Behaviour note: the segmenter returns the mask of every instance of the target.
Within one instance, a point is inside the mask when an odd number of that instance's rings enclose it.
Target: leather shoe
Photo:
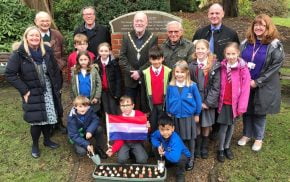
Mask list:
[[[185,171],[186,170],[187,171],[191,171],[194,167],[194,159],[190,159],[186,165]]]
[[[55,149],[59,147],[60,145],[51,141],[52,140],[48,140],[43,143],[44,145],[44,146],[48,147],[52,149]]]
[[[230,148],[226,149],[224,151],[225,156],[230,160],[234,159],[234,156]]]
[[[218,161],[223,163],[225,160],[224,150],[219,150],[217,153],[217,159]]]
[[[95,150],[96,153],[99,154],[100,158],[103,159],[107,159],[108,157],[106,153],[99,147],[96,147]]]
[[[32,153],[31,154],[33,158],[39,158],[40,156],[40,154],[39,147],[34,145],[32,147]]]

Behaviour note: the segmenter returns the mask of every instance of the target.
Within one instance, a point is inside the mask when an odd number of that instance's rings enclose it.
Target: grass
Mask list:
[[[0,181],[52,181],[67,181],[71,167],[70,166],[72,160],[69,147],[65,135],[57,134],[53,138],[53,140],[61,144],[60,149],[52,150],[42,145],[42,136],[40,142],[41,157],[37,159],[33,159],[31,156],[31,139],[29,130],[30,126],[22,118],[22,111],[20,97],[17,91],[11,87],[0,88],[0,106],[1,110],[0,133],[0,140],[1,144],[0,153],[1,153],[0,160],[1,163],[0,168]]]
[[[244,147],[238,147],[236,143],[240,136],[236,137],[232,142],[233,150],[235,155],[235,159],[231,161],[227,161],[223,164],[218,164],[217,169],[219,178],[223,181],[278,181],[285,182],[290,180],[290,147],[289,143],[290,137],[290,107],[289,90],[290,80],[283,80],[282,83],[284,92],[289,94],[287,97],[283,96],[282,102],[281,113],[267,117],[266,133],[264,142],[262,150],[258,153],[251,150],[251,144]]]
[[[286,26],[286,27],[290,27],[290,17],[286,18],[276,17],[272,17],[272,19],[275,25]]]

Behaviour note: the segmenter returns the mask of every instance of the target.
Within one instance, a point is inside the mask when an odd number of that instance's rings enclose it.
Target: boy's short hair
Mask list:
[[[134,103],[134,102],[132,98],[133,97],[127,96],[129,95],[125,95],[121,97],[120,98],[119,103],[122,103],[126,100],[130,100],[133,105]]]
[[[88,39],[86,35],[79,33],[80,34],[76,34],[74,37],[74,44],[79,44],[88,43]]]
[[[90,105],[90,101],[87,97],[83,96],[78,96],[74,99],[73,103],[74,107],[79,106],[77,105],[89,106]]]
[[[149,59],[153,59],[153,60],[162,58],[163,56],[164,58],[163,51],[159,46],[153,46],[153,47],[149,49]]]
[[[165,125],[174,126],[174,123],[171,117],[170,117],[165,113],[161,115],[158,120],[158,126],[160,126],[164,127]]]

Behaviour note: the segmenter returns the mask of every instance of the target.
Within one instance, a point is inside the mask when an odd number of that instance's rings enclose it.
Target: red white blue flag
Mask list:
[[[144,114],[144,116],[126,117],[119,115],[114,115],[108,114],[107,117],[107,127],[109,135],[109,139],[110,141],[115,140],[146,140],[148,131],[147,124],[147,118]]]

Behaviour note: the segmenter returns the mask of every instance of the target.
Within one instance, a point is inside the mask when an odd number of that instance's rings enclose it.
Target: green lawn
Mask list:
[[[272,19],[276,26],[277,25],[283,26],[290,27],[290,17],[286,18],[276,17],[272,17]]]
[[[232,144],[233,150],[235,155],[235,159],[231,161],[227,160],[224,164],[219,164],[216,167],[219,178],[223,181],[246,181],[250,182],[259,181],[270,181],[289,182],[290,178],[290,147],[289,143],[290,139],[290,106],[289,89],[290,81],[282,80],[283,87],[283,91],[284,95],[282,100],[282,104],[281,113],[276,115],[268,116],[267,119],[266,133],[264,142],[262,150],[258,153],[251,150],[251,143],[244,147],[240,147],[236,144],[241,134],[237,137],[235,139]],[[287,92],[288,96],[284,96]]]
[[[38,160],[31,157],[31,141],[29,126],[22,118],[22,111],[20,97],[16,90],[11,87],[0,88],[0,107],[1,111],[0,132],[0,141],[1,145],[0,152],[0,181],[6,182],[9,181],[33,181],[37,182],[44,181],[42,182],[51,181],[67,181],[71,167],[71,162],[72,160],[70,148],[65,135],[58,134],[52,139],[62,145],[59,149],[53,150],[43,146],[43,140],[41,136],[40,143],[41,156]]]

